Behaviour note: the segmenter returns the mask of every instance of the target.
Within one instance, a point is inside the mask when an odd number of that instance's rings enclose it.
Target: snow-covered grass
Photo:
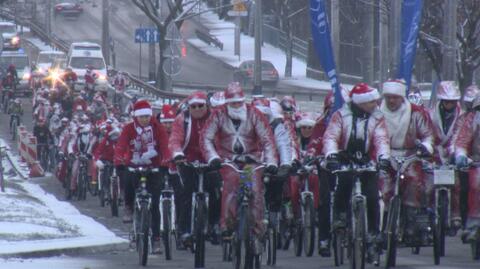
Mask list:
[[[127,242],[110,231],[89,217],[82,215],[75,207],[68,203],[59,201],[52,195],[46,192],[36,184],[30,183],[21,179],[13,173],[6,173],[6,193],[0,193],[0,255],[6,255],[39,251],[106,245]],[[9,162],[4,157],[2,162],[7,172],[13,171]],[[15,166],[19,165],[19,160],[14,158],[13,162]],[[0,138],[0,144],[5,143]]]
[[[254,38],[243,34],[241,36],[241,46],[240,57],[234,55],[234,31],[235,27],[234,23],[220,20],[216,14],[212,12],[208,12],[196,18],[202,25],[209,29],[209,33],[221,41],[224,45],[223,50],[209,45],[197,38],[187,39],[193,46],[233,67],[238,67],[244,61],[254,59]],[[265,43],[262,49],[262,59],[270,61],[278,71],[283,83],[297,87],[321,90],[326,90],[331,89],[330,83],[326,81],[320,81],[306,77],[306,63],[299,58],[293,57],[292,62],[292,78],[285,78],[285,69],[286,57],[284,51],[269,44]]]

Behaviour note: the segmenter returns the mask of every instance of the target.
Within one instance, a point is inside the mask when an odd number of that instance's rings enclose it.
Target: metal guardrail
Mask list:
[[[267,24],[263,24],[264,41],[270,44],[285,51],[287,43],[287,34],[279,29]],[[292,40],[293,50],[292,48],[293,55],[300,58],[305,61],[307,60],[308,56],[308,42],[307,42],[296,37],[293,37]]]
[[[68,52],[70,45],[69,43],[54,35],[49,36],[43,29],[34,23],[30,21],[25,21],[16,19],[12,12],[4,9],[0,9],[0,16],[16,22],[17,23],[29,27],[31,32],[38,36],[39,38],[48,43],[54,47],[66,53]],[[130,81],[133,88],[144,94],[157,97],[164,99],[182,99],[187,97],[189,95],[161,90],[151,85],[132,75],[127,72],[125,72],[129,81]],[[113,71],[119,71],[118,69]]]

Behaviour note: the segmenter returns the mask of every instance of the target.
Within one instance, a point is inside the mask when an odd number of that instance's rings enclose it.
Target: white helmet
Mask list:
[[[438,100],[446,100],[457,101],[461,99],[461,95],[458,86],[455,81],[441,81],[438,87],[437,96]]]

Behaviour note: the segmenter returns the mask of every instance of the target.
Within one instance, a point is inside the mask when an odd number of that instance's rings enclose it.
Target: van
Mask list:
[[[59,62],[66,62],[66,55],[64,52],[51,50],[52,51],[40,51],[37,58],[36,63],[36,65],[40,72],[43,73],[47,72],[51,67],[58,67],[56,64]]]
[[[2,78],[4,74],[5,75],[8,68],[10,64],[14,64],[16,68],[19,81],[17,87],[17,91],[26,94],[24,95],[28,95],[31,93],[29,89],[30,70],[30,62],[29,58],[27,54],[23,52],[3,52],[0,56],[0,67],[2,74]]]
[[[20,38],[17,31],[16,26],[15,24],[11,22],[7,22],[3,21],[4,22],[0,22],[0,32],[2,36],[3,40],[3,49],[6,50],[18,50],[20,47]]]
[[[102,51],[100,46],[94,43],[72,43],[68,55],[68,62],[67,66],[71,68],[77,75],[78,79],[77,83],[81,85],[85,84],[84,76],[86,72],[87,66],[92,66],[95,73],[97,73],[98,77],[97,83],[102,84],[107,84],[107,69],[105,61],[103,56]]]

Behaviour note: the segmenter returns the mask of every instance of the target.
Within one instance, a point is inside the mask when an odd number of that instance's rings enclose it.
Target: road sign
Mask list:
[[[172,41],[182,41],[182,37],[180,32],[176,24],[176,23],[173,22],[169,24],[167,28],[167,33],[165,39],[165,40]]]
[[[246,11],[237,11],[231,10],[227,12],[228,16],[233,17],[243,17],[248,16],[248,12]]]
[[[178,57],[170,57],[172,58],[168,58],[165,60],[162,68],[163,68],[164,73],[170,76],[174,76],[179,74],[181,70],[181,63]]]
[[[231,0],[231,4],[233,5],[233,9],[227,12],[228,16],[235,17],[239,17],[248,16],[248,10],[246,4],[244,0]]]
[[[157,29],[155,28],[137,28],[135,31],[135,43],[158,43],[160,40],[160,35]]]

